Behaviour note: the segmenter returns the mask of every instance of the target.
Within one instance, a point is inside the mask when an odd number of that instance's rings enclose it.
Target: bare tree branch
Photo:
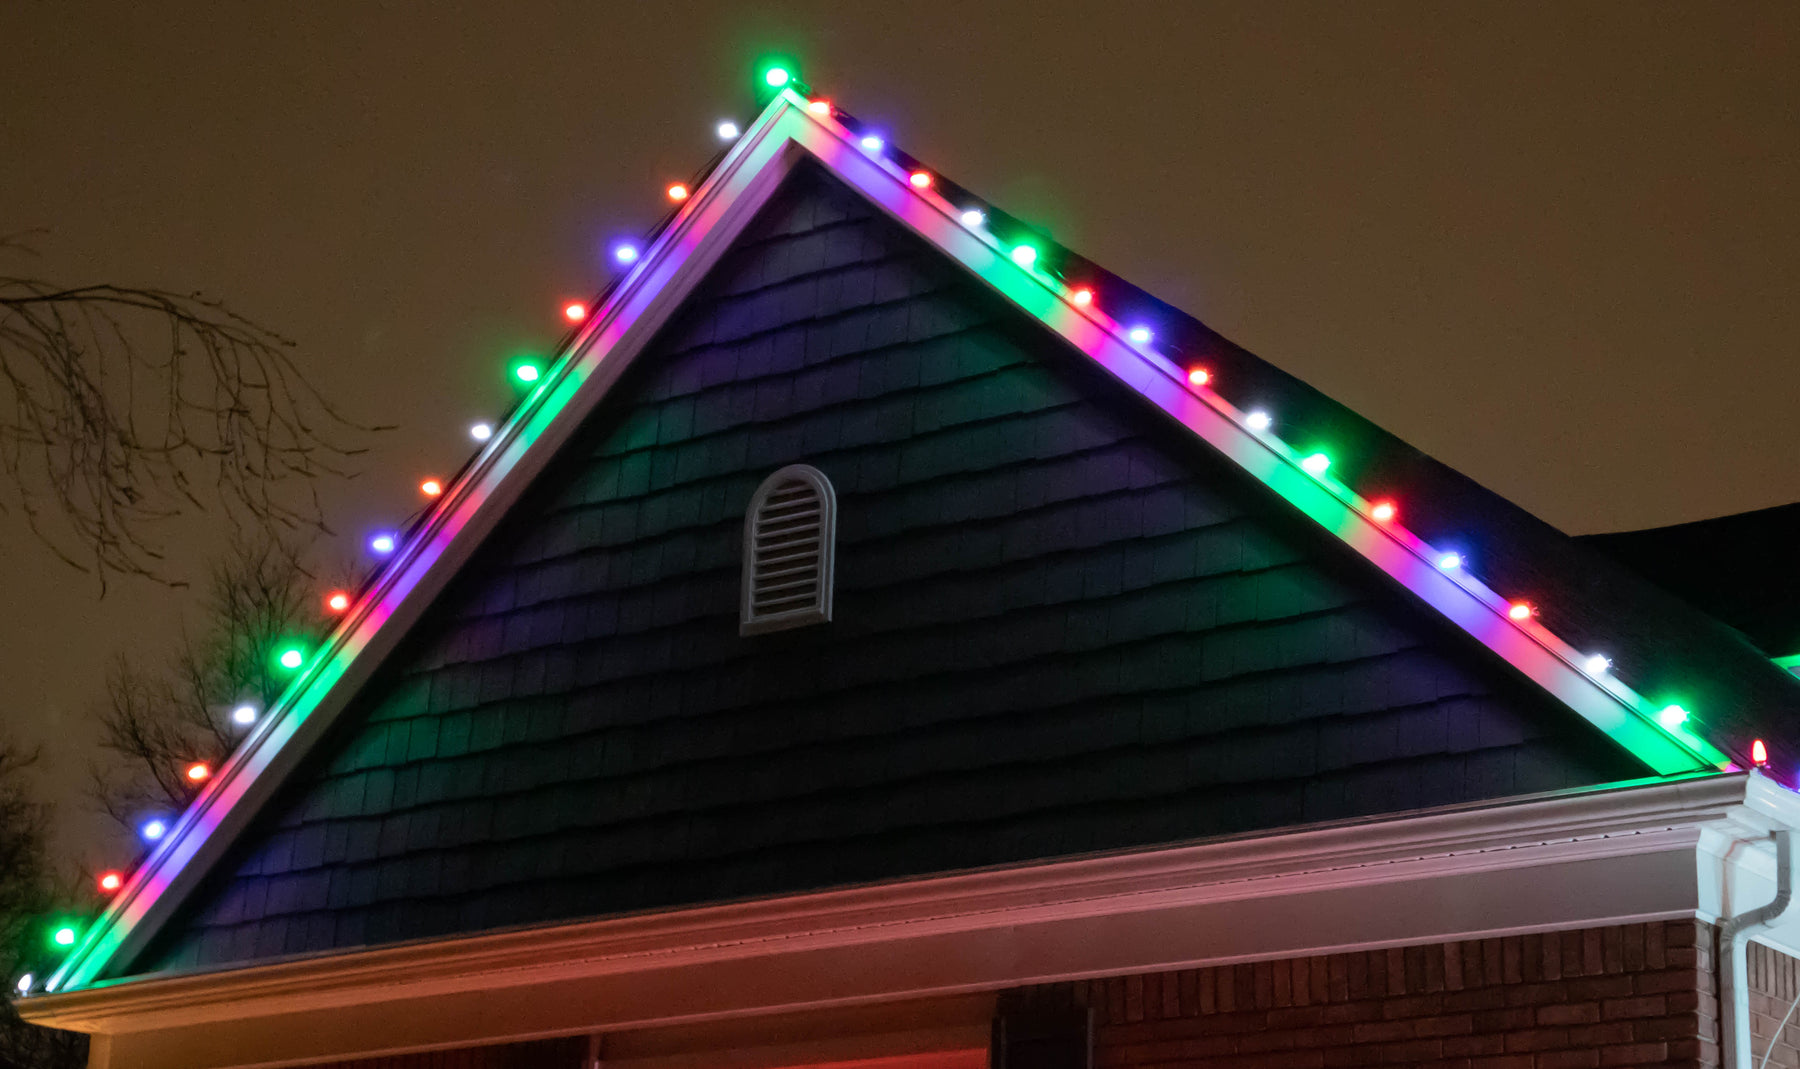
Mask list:
[[[292,357],[293,342],[211,300],[196,295],[102,284],[71,287],[0,272],[0,468],[8,485],[0,495],[0,512],[15,508],[54,554],[103,581],[112,572],[171,581],[154,529],[157,522],[185,511],[220,506],[235,524],[290,530],[325,527],[315,491],[320,475],[349,475],[344,462],[364,451],[354,443],[359,432],[377,430],[346,419],[311,386]],[[31,254],[17,238],[0,237],[0,260]]]
[[[38,754],[0,736],[0,979],[6,987],[0,995],[0,1069],[75,1069],[86,1064],[86,1036],[39,1028],[20,1021],[11,1003],[16,978],[31,970],[41,975],[48,965],[47,920],[59,907],[68,908],[77,897],[69,888],[59,888],[53,879],[47,856],[49,806],[34,800],[26,777]]]
[[[275,658],[284,639],[314,643],[328,623],[318,609],[319,576],[295,542],[262,535],[241,537],[212,569],[200,632],[184,635],[169,662],[154,665],[120,658],[108,674],[106,701],[97,710],[102,746],[117,760],[90,768],[90,794],[101,809],[131,830],[148,814],[179,812],[204,785],[187,779],[183,770],[199,761],[216,770],[234,747],[243,730],[229,720],[232,708],[247,701],[265,709],[286,686],[289,677],[276,667]],[[334,577],[353,590],[357,578],[346,565]]]

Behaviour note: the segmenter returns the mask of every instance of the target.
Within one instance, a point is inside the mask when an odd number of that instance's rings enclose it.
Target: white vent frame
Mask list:
[[[835,490],[822,471],[805,464],[787,465],[768,476],[758,487],[746,509],[743,532],[742,576],[740,599],[740,637],[831,622],[835,582],[836,514]],[[810,566],[811,596],[798,601],[791,595],[784,600],[797,602],[772,609],[757,595],[758,580],[768,574],[770,562],[759,550],[758,532],[776,494],[790,495],[799,490],[807,490],[817,505],[817,518],[813,536],[814,558]],[[806,583],[804,570],[787,577],[788,585]],[[795,502],[791,498],[773,506],[784,509]]]

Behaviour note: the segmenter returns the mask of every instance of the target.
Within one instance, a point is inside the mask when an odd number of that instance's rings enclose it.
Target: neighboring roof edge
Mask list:
[[[1606,671],[1589,672],[1582,656],[1534,619],[1509,619],[1507,601],[1460,567],[1442,568],[1440,552],[1391,519],[1377,519],[1371,503],[1327,473],[1308,473],[1299,454],[1270,431],[1253,429],[1242,412],[1141,342],[1130,341],[1124,328],[1055,277],[1020,262],[981,224],[968,225],[933,186],[915,187],[894,160],[860,149],[855,132],[790,89],[779,93],[677,212],[501,428],[451,486],[286,692],[153,850],[45,986],[48,991],[68,990],[95,981],[111,963],[138,953],[230,846],[510,508],[803,157],[815,158],[841,180],[1266,485],[1465,632],[1662,775],[1732,768],[1731,759],[1682,723],[1661,724],[1651,703]]]
[[[1575,539],[1735,630],[1773,660],[1800,654],[1800,614],[1793,609],[1800,600],[1800,579],[1787,564],[1800,535],[1800,502],[1796,502],[1651,528],[1581,535]]]

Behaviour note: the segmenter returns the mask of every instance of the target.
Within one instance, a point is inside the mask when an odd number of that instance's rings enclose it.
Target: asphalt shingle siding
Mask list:
[[[335,732],[132,972],[183,968],[1057,856],[1601,782],[1643,774],[1628,757],[1424,611],[1366,565],[824,174],[802,168],[481,552]],[[760,479],[792,461],[820,467],[840,498],[836,618],[832,624],[746,639],[736,634],[742,513]]]

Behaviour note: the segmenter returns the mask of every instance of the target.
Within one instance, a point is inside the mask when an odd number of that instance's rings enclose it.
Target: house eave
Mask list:
[[[598,1030],[617,1031],[954,996],[1063,979],[1681,917],[1716,918],[1727,855],[1741,904],[1763,894],[1773,868],[1759,844],[1773,827],[1800,824],[1800,803],[1758,774],[1720,774],[1457,807],[1385,818],[812,893],[413,943],[204,973],[137,978],[24,1000],[20,1012],[34,1023],[99,1034],[121,1050],[146,1042],[176,1045],[190,1066],[256,1064],[251,1054],[279,1031],[283,1061]]]

